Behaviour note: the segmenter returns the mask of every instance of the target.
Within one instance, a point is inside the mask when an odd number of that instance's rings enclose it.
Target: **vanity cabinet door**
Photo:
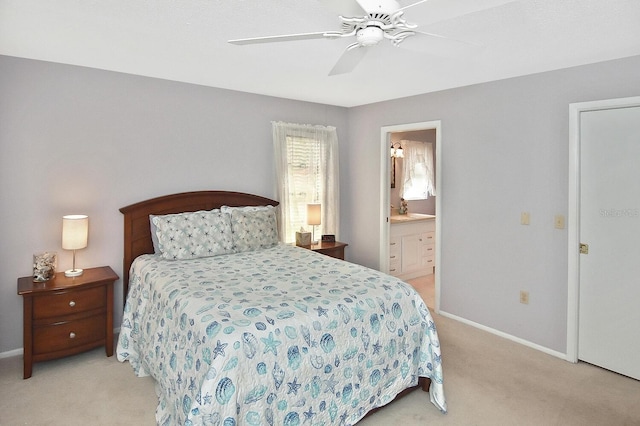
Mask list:
[[[422,242],[419,234],[404,236],[402,237],[401,260],[402,274],[413,272],[421,268]]]

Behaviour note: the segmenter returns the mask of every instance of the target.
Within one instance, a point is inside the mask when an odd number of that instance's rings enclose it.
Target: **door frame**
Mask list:
[[[380,221],[379,270],[385,273],[389,273],[389,240],[390,224],[389,220],[390,208],[390,134],[394,133],[424,130],[436,130],[436,158],[435,162],[436,172],[435,176],[436,182],[436,196],[440,198],[436,199],[436,224],[435,277],[435,312],[439,314],[440,306],[441,268],[440,264],[441,254],[441,223],[442,171],[441,120],[386,126],[381,127],[380,162],[381,167],[380,176]]]
[[[569,161],[568,222],[568,295],[567,318],[567,360],[574,363],[578,362],[579,321],[580,257],[579,247],[580,241],[580,140],[580,115],[584,112],[611,109],[615,109],[640,106],[640,96],[614,99],[575,103],[569,105],[570,118],[569,139]]]

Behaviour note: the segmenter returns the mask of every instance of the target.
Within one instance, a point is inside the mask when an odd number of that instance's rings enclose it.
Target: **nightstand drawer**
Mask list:
[[[345,259],[344,251],[347,244],[338,241],[330,242],[325,241],[321,241],[316,244],[312,244],[311,249],[313,251],[324,255],[343,260]]]
[[[82,319],[40,327],[35,327],[33,331],[33,351],[34,355],[42,354],[65,350],[93,342],[100,342],[104,340],[106,333],[106,320],[104,315],[98,315]]]
[[[82,290],[66,291],[34,297],[33,303],[34,307],[33,311],[34,319],[42,319],[55,317],[59,317],[105,307],[106,295],[106,288],[103,286]]]
[[[332,257],[344,260],[344,248],[336,248],[332,249],[325,249],[321,251],[317,251],[323,254]]]

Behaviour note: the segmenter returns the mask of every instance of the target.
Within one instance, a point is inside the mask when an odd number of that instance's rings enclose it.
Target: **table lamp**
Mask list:
[[[76,256],[76,250],[86,248],[88,240],[88,216],[84,215],[63,215],[62,242],[62,248],[68,250],[73,250],[73,268],[65,271],[65,276],[70,277],[75,277],[83,274],[83,269],[77,269],[75,260]]]
[[[307,223],[313,226],[312,243],[317,244],[318,240],[315,240],[315,226],[321,224],[321,204],[317,203],[307,204]]]

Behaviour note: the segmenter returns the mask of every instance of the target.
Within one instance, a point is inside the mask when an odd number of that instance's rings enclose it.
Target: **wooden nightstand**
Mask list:
[[[23,298],[24,311],[23,318],[24,369],[23,374],[24,379],[31,377],[33,363],[62,357],[78,353],[104,345],[107,356],[113,356],[113,284],[119,277],[109,266],[85,269],[83,275],[76,277],[66,277],[63,272],[57,273],[51,280],[44,282],[32,282],[32,276],[18,278],[17,291]]]
[[[319,241],[318,244],[314,244],[309,248],[312,250],[319,253],[336,258],[344,260],[344,249],[348,244],[336,241],[337,242],[327,242]]]

